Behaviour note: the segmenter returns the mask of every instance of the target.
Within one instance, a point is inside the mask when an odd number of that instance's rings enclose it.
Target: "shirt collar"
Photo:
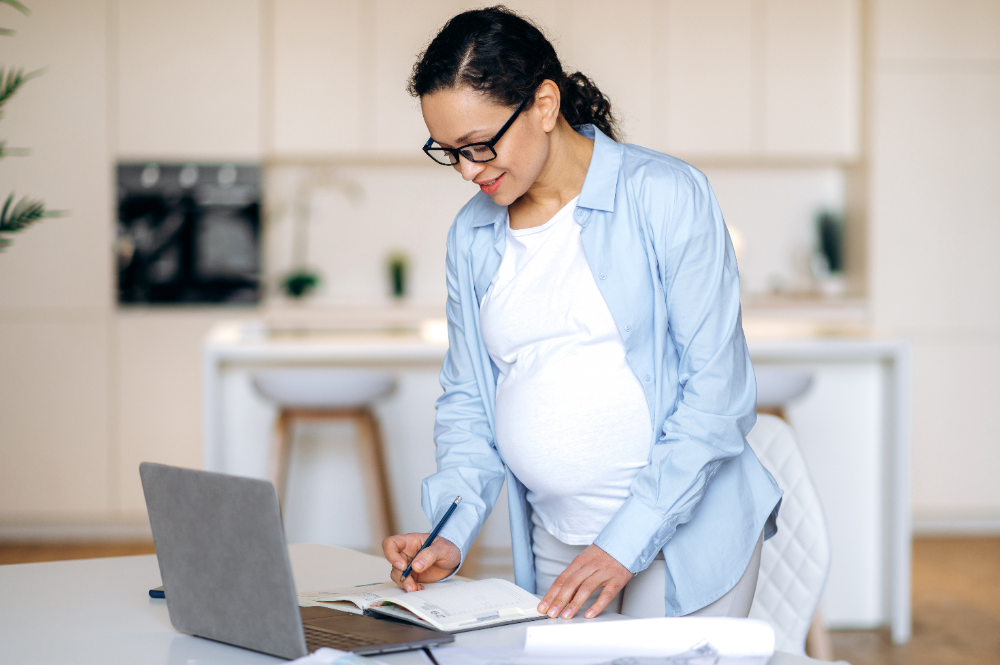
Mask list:
[[[578,201],[578,207],[613,212],[618,178],[622,160],[621,146],[601,132],[597,127],[591,124],[581,125],[577,130],[580,134],[595,141],[593,154]],[[487,210],[474,218],[472,226],[477,227],[504,222],[506,207],[499,206],[486,197]]]
[[[594,125],[589,124],[579,127],[578,132],[584,136],[595,140],[594,150],[577,206],[592,209],[613,212],[617,185],[622,159],[622,150],[620,145],[606,136]]]

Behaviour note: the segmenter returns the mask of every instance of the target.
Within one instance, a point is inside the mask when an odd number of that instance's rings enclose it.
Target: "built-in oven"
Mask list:
[[[256,165],[232,164],[162,163],[119,163],[117,170],[118,210],[116,249],[118,273],[118,302],[124,304],[153,303],[257,303],[261,298],[260,168]]]

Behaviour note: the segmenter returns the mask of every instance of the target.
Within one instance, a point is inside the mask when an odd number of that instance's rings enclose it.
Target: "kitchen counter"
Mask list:
[[[823,607],[830,624],[836,627],[871,628],[888,622],[895,642],[906,642],[910,633],[910,353],[907,341],[882,337],[853,320],[783,319],[765,316],[746,318],[744,326],[754,364],[797,368],[814,376],[812,389],[786,409],[823,501],[830,527],[835,559]],[[278,366],[381,367],[399,376],[398,394],[376,408],[384,432],[397,517],[404,529],[426,529],[426,521],[419,508],[419,480],[434,470],[433,433],[433,402],[440,393],[436,377],[447,348],[447,329],[442,319],[392,325],[339,327],[300,319],[293,321],[226,323],[213,328],[203,346],[203,448],[205,469],[262,476],[266,473],[270,442],[267,428],[275,414],[254,395],[248,379],[256,369]],[[499,503],[480,540],[495,546],[509,546],[505,510]],[[341,542],[332,544],[361,547],[366,543]]]

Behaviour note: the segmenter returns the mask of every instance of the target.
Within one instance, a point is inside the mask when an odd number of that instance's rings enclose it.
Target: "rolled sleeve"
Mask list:
[[[456,227],[452,226],[448,241],[446,271],[448,294],[447,306],[449,347],[439,376],[444,393],[436,402],[437,413],[434,433],[438,471],[422,482],[422,508],[432,524],[437,524],[457,495],[463,497],[461,502],[440,535],[460,547],[463,563],[473,542],[497,500],[504,481],[505,471],[501,458],[492,444],[493,434],[482,399],[484,377],[478,376],[471,352],[466,322],[469,316],[471,293],[463,293],[458,271],[460,263],[456,246]]]

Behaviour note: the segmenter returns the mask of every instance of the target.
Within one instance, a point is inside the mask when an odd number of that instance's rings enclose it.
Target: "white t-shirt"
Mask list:
[[[481,305],[481,325],[487,350],[501,372],[496,390],[496,442],[507,465],[528,489],[527,498],[543,528],[560,540],[571,545],[591,544],[626,499],[632,478],[648,463],[652,433],[649,412],[642,388],[626,359],[623,340],[596,283],[580,237],[581,226],[571,217],[578,199],[574,199],[542,226],[513,231],[507,221],[506,249],[498,271]]]

